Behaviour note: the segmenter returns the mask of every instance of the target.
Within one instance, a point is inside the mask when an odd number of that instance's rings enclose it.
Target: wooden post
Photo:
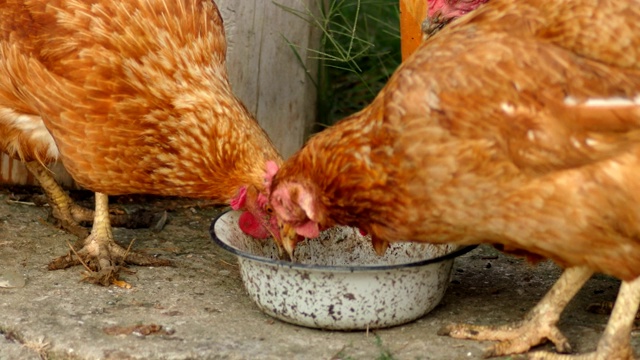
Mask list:
[[[427,14],[427,0],[400,0],[400,20],[401,42],[402,61],[403,61],[415,51],[421,42],[422,36],[421,25]]]
[[[315,119],[316,105],[316,89],[309,76],[316,78],[318,62],[313,60],[308,49],[315,49],[319,47],[320,32],[305,21],[274,4],[302,11],[318,9],[317,0],[263,0],[259,1],[237,0],[216,0],[223,17],[228,44],[227,65],[233,90],[256,117],[258,121],[267,132],[282,155],[287,158],[300,148],[311,131]],[[289,46],[286,40],[296,45],[304,66]],[[305,73],[305,67],[309,70],[309,74]]]

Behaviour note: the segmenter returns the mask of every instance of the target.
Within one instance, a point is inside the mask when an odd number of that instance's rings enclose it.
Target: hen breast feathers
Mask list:
[[[196,0],[164,1],[142,0],[121,2],[60,0],[56,1],[11,1],[4,5],[0,14],[2,37],[0,67],[0,131],[4,134],[18,131],[23,138],[3,137],[3,147],[14,154],[23,153],[23,159],[53,160],[58,152],[66,168],[80,185],[94,191],[110,194],[139,193],[214,198],[229,202],[243,185],[256,185],[262,190],[267,160],[281,161],[279,156],[264,132],[232,92],[227,77],[225,62],[226,43],[220,15],[213,2]],[[55,140],[55,146],[44,133],[41,120]]]

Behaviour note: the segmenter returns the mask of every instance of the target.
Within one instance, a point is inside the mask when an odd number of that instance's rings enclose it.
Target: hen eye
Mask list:
[[[267,213],[271,214],[273,213],[273,209],[269,206],[266,206],[265,209]]]

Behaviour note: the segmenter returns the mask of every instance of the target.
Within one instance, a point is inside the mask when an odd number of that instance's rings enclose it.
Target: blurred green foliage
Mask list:
[[[399,17],[398,0],[316,0],[316,8],[299,11],[279,5],[287,11],[308,21],[322,32],[320,49],[310,49],[319,62],[318,77],[313,80],[317,87],[318,95],[317,121],[320,126],[329,126],[342,118],[360,110],[370,103],[386,82],[401,61],[400,48]],[[299,56],[297,44],[288,43],[292,50]]]

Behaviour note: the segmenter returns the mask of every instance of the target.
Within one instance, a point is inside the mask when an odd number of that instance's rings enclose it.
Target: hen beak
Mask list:
[[[380,239],[376,237],[372,236],[372,244],[375,251],[378,256],[383,256],[389,246],[389,242],[385,240]]]
[[[280,224],[280,258],[288,257],[288,260],[292,260],[294,251],[297,245],[298,239],[298,235],[295,230],[295,228],[288,224],[284,223],[285,224]]]

